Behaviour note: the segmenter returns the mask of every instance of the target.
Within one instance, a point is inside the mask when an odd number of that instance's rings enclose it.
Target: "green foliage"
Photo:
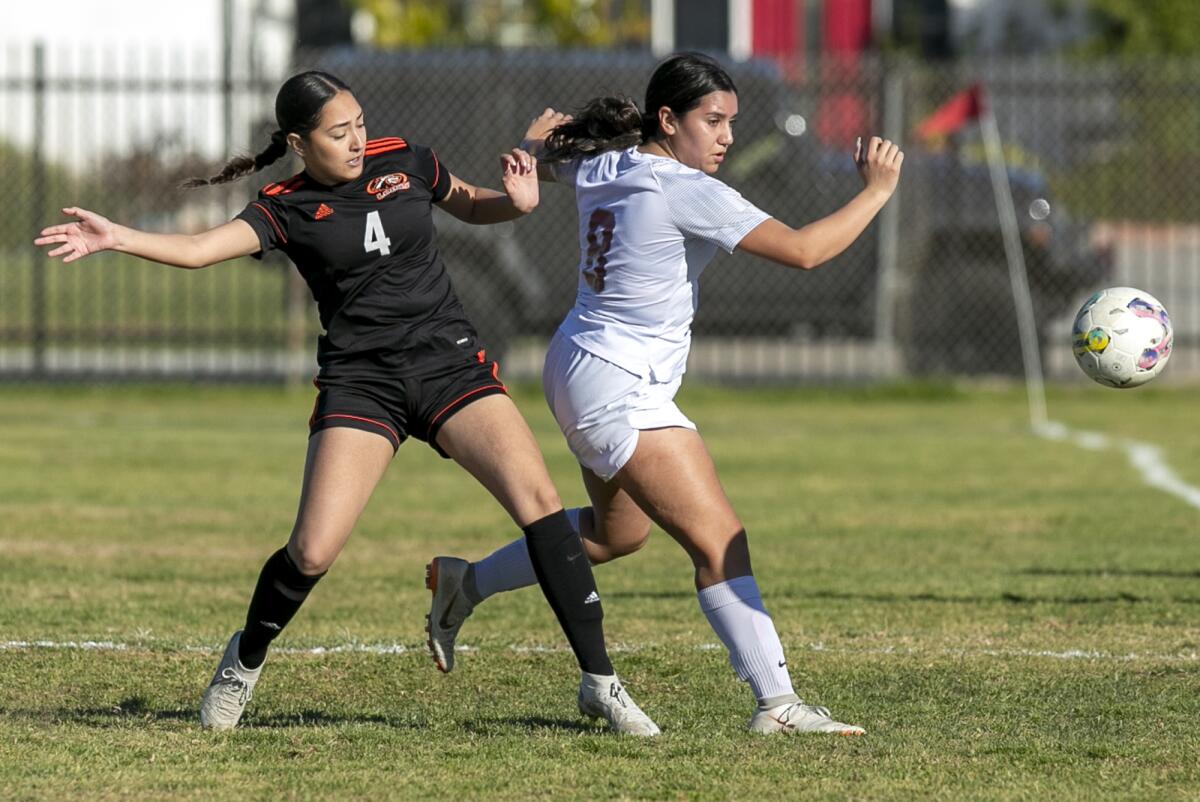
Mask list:
[[[645,45],[649,40],[650,30],[648,3],[643,0],[529,0],[489,0],[446,2],[431,0],[352,0],[357,8],[370,14],[375,23],[374,43],[380,47],[513,46],[601,47]]]
[[[699,424],[753,545],[756,573],[785,645],[799,692],[869,729],[866,738],[760,738],[743,731],[753,703],[696,607],[689,562],[679,547],[656,529],[644,551],[597,570],[615,662],[638,700],[665,729],[654,743],[607,736],[574,712],[575,669],[544,599],[531,587],[483,603],[462,631],[463,652],[453,675],[439,676],[424,653],[422,568],[435,553],[478,557],[520,534],[498,505],[460,469],[416,441],[402,447],[349,544],[272,653],[242,729],[220,737],[198,731],[194,710],[225,640],[240,621],[261,562],[287,537],[295,507],[312,393],[208,388],[25,387],[0,387],[0,553],[5,557],[0,606],[0,798],[25,800],[676,799],[1185,800],[1200,786],[1198,747],[1195,509],[1144,484],[1121,454],[1033,438],[1020,390],[748,391],[688,387],[680,405]],[[1071,426],[1155,443],[1186,483],[1200,485],[1200,431],[1194,424],[1196,390],[1154,386],[1125,394],[1083,385],[1051,392],[1050,416]],[[578,471],[534,386],[515,390],[567,505],[583,502]],[[35,640],[120,642],[123,651],[11,645]],[[386,654],[352,650],[374,645],[403,647]],[[341,645],[350,651],[310,653],[312,647]]]
[[[1192,222],[1195,218],[1200,172],[1193,145],[1200,130],[1200,107],[1195,96],[1200,67],[1200,5],[1193,0],[1089,0],[1088,8],[1092,34],[1073,54],[1084,59],[1122,59],[1130,70],[1120,76],[1120,125],[1109,134],[1113,144],[1094,163],[1070,176],[1059,176],[1054,185],[1071,208],[1087,216],[1155,222]]]
[[[1200,162],[1195,155],[1195,142],[1200,130],[1200,105],[1197,101],[1197,80],[1200,76],[1200,59],[1138,59],[1122,76],[1124,85],[1119,95],[1119,122],[1108,135],[1114,146],[1103,151],[1091,165],[1055,180],[1055,188],[1070,209],[1090,217],[1159,222],[1194,222],[1200,198]]]
[[[101,199],[102,193],[94,182],[82,181],[70,170],[52,162],[36,164],[31,150],[0,140],[0,173],[22,203],[12,205],[0,219],[0,249],[27,252],[32,248],[32,239],[40,228],[55,221],[60,207],[69,203],[85,203]]]
[[[451,3],[416,0],[353,0],[355,6],[371,15],[375,23],[375,44],[382,47],[427,46],[437,43],[455,44],[454,21]]]
[[[646,45],[649,41],[650,23],[645,4],[639,0],[592,0],[586,3],[575,0],[535,0],[531,4],[533,21],[540,33],[539,43],[562,47],[602,47]]]
[[[1151,56],[1200,56],[1200,4],[1191,0],[1089,0],[1089,14],[1095,34],[1084,46],[1083,51],[1092,55]]]

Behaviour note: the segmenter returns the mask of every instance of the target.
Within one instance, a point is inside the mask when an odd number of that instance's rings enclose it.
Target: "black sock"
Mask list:
[[[286,548],[282,548],[268,559],[261,572],[248,609],[246,624],[239,643],[239,660],[247,669],[254,669],[263,664],[270,643],[282,631],[298,610],[311,590],[324,574],[311,576],[301,573],[287,554]]]
[[[583,671],[594,674],[611,675],[614,671],[606,650],[602,623],[603,613],[590,565],[581,540],[564,511],[560,510],[523,528],[532,564],[542,590],[561,625]]]

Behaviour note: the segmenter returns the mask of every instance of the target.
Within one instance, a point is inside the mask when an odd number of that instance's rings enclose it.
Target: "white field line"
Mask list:
[[[1200,488],[1186,483],[1169,467],[1159,447],[1139,441],[1126,439],[1114,439],[1102,433],[1072,430],[1060,422],[1049,421],[1035,428],[1035,434],[1048,440],[1071,442],[1080,447],[1090,450],[1118,449],[1124,452],[1130,462],[1140,473],[1145,484],[1177,497],[1195,508],[1200,509]]]
[[[912,647],[831,647],[821,642],[813,642],[789,648],[793,651],[845,655],[887,655],[933,657],[1043,658],[1047,659],[1128,662],[1200,662],[1200,652],[1158,653],[1121,653],[1096,650],[1071,650],[959,648],[924,649]],[[59,641],[43,640],[25,641],[0,641],[0,651],[36,650],[133,651],[148,649],[159,651],[178,651],[215,655],[223,651],[223,646],[182,645],[173,646],[151,642],[129,644],[110,641]],[[273,648],[271,653],[316,656],[350,653],[374,655],[427,654],[425,645],[345,643],[330,646]],[[495,650],[516,653],[558,653],[570,651],[566,646],[528,645],[512,645],[496,648],[459,645],[455,651],[465,653],[476,653]],[[666,648],[676,651],[678,647],[651,643],[637,644],[612,644],[608,650],[619,653],[634,653]],[[719,643],[705,643],[691,647],[695,651],[711,651],[724,649]]]

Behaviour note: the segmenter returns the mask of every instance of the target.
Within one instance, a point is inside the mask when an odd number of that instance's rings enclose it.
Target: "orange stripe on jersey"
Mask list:
[[[367,141],[365,147],[369,149],[386,144],[392,144],[397,143],[402,144],[406,144],[405,140],[400,137],[383,137],[381,138]]]
[[[440,162],[437,157],[435,152],[431,151],[435,165],[435,173],[431,188],[436,189],[440,175]]]
[[[383,153],[406,149],[408,145],[401,143],[388,146],[370,149],[364,151],[364,155],[369,156],[379,155]]]
[[[279,238],[283,243],[287,243],[287,239],[279,226],[269,211],[261,204],[253,201],[252,205],[260,210],[266,217],[276,232]]]
[[[371,140],[366,144],[365,155],[370,156],[391,151],[404,149],[408,147],[406,141],[401,138],[395,137],[390,137],[377,140]]]
[[[281,194],[287,194],[296,190],[304,183],[304,179],[303,175],[299,174],[282,182],[269,184],[260,191],[269,196],[273,196]]]

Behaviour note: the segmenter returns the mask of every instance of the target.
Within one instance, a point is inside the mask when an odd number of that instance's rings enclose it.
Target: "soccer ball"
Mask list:
[[[1098,291],[1087,300],[1076,315],[1072,329],[1073,353],[1083,372],[1100,384],[1118,388],[1130,388],[1144,384],[1162,372],[1171,354],[1172,330],[1168,315],[1162,304],[1148,293],[1129,287],[1116,287]]]

